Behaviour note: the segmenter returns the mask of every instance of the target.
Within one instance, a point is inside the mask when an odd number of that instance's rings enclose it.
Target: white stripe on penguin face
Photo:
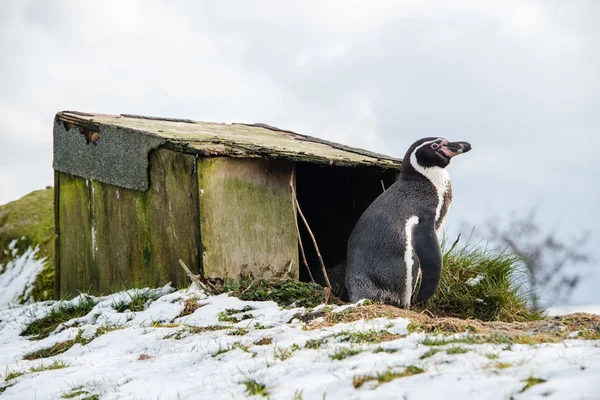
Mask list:
[[[437,138],[437,139],[425,142],[415,148],[410,157],[410,163],[417,172],[424,176],[434,185],[438,199],[438,203],[436,207],[435,220],[433,221],[437,222],[440,216],[441,210],[443,204],[444,196],[447,190],[449,181],[450,181],[449,175],[446,169],[436,166],[428,167],[424,167],[419,164],[416,157],[416,153],[419,149],[432,143],[438,140],[443,140],[443,138]]]
[[[403,296],[403,304],[409,307],[411,301],[413,285],[412,279],[413,258],[412,231],[419,221],[419,218],[414,215],[407,219],[405,226],[405,244],[404,259],[406,270],[406,278],[404,291]]]

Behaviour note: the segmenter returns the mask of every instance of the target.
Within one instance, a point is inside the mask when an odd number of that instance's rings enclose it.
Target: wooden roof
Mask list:
[[[206,156],[220,156],[278,158],[322,164],[344,166],[372,166],[387,169],[400,169],[402,163],[399,159],[280,129],[263,124],[256,124],[199,122],[190,120],[148,117],[124,114],[118,115],[95,114],[72,111],[63,111],[56,115],[57,121],[75,125],[95,131],[101,131],[103,126],[132,131],[163,139],[166,146],[183,151]]]

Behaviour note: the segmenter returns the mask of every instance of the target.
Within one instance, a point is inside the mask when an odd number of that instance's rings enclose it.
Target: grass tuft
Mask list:
[[[230,346],[224,347],[220,347],[213,355],[212,353],[212,357],[216,357],[220,355],[236,349],[238,349],[242,351],[247,353],[251,353],[251,352],[248,347],[243,345],[239,342],[235,342],[237,343],[234,343]]]
[[[185,300],[182,307],[182,311],[180,313],[176,318],[178,318],[190,315],[194,313],[197,309],[203,306],[203,304],[200,304],[197,299],[189,299]]]
[[[214,293],[218,294],[227,292],[234,296],[246,301],[274,301],[283,307],[291,307],[291,306],[308,308],[317,306],[325,301],[325,292],[323,287],[315,283],[306,283],[288,279],[278,278],[267,280],[257,280],[251,275],[241,276],[241,280],[226,279],[219,285],[215,286]]]
[[[412,365],[407,367],[404,371],[400,372],[395,372],[390,368],[383,372],[373,376],[371,375],[367,375],[357,376],[353,378],[353,386],[357,389],[363,386],[366,382],[371,381],[377,381],[378,385],[389,382],[395,379],[401,378],[418,374],[425,372],[425,370]]]
[[[310,339],[306,342],[304,347],[308,349],[318,349],[326,342],[326,338],[321,338],[323,339]]]
[[[361,343],[380,343],[383,341],[389,341],[401,338],[403,335],[396,334],[392,334],[385,330],[376,330],[373,329],[365,331],[343,331],[335,335],[335,336],[339,338],[340,342]]]
[[[330,354],[330,358],[334,360],[342,360],[355,355],[361,353],[361,350],[356,349],[352,348],[339,348],[339,349],[334,352],[334,353]]]
[[[449,354],[463,354],[468,352],[472,350],[462,347],[453,347],[451,348],[446,350],[446,353]]]
[[[517,256],[506,253],[496,253],[484,248],[468,244],[461,248],[456,247],[444,252],[442,275],[440,284],[434,295],[426,303],[414,307],[426,309],[438,316],[447,316],[476,319],[484,321],[502,321],[507,322],[540,320],[544,317],[542,313],[531,308],[521,278],[524,273]],[[446,243],[442,242],[442,248],[446,247]]]
[[[437,348],[431,348],[418,358],[422,360],[431,357],[436,354],[442,351],[441,349]]]
[[[526,384],[521,390],[519,393],[522,393],[533,386],[542,383],[546,382],[546,380],[532,376],[531,376],[526,379],[525,379],[521,381],[526,383]]]
[[[380,346],[373,351],[373,353],[382,353],[380,352],[391,353],[389,354],[397,352],[399,350],[392,348],[383,348]]]
[[[7,389],[12,386],[14,386],[14,384],[9,384],[11,385],[0,386],[0,394],[1,394]]]
[[[44,366],[44,364],[43,363],[36,367],[31,367],[29,371],[33,373],[34,372],[40,372],[44,371],[62,369],[67,367],[71,365],[61,360],[55,360],[49,365]]]
[[[276,347],[274,351],[274,358],[284,361],[291,357],[293,352],[293,350],[279,347]]]
[[[15,379],[27,373],[25,372],[12,371],[7,373],[5,377],[5,381],[7,382],[13,379]]]
[[[260,383],[254,380],[248,380],[242,383],[247,387],[245,391],[248,396],[257,395],[262,397],[266,397],[270,394],[269,393],[265,384]]]
[[[530,336],[526,335],[510,336],[501,334],[483,335],[469,334],[469,335],[451,338],[437,338],[427,337],[421,341],[421,344],[428,346],[443,346],[449,344],[463,343],[466,344],[483,344],[487,343],[494,344],[505,344],[509,345],[516,344],[526,344],[530,345],[544,343],[549,343],[553,341],[545,336]]]
[[[70,303],[63,303],[53,308],[47,316],[30,322],[20,334],[22,336],[27,336],[36,335],[31,339],[36,340],[43,339],[47,337],[61,324],[75,318],[79,318],[85,316],[92,310],[95,305],[95,300],[86,296],[80,300],[78,304],[74,305]]]
[[[7,372],[5,379],[5,381],[8,381],[29,373],[41,372],[51,370],[55,370],[65,368],[69,366],[69,364],[59,360],[55,360],[52,364],[45,366],[43,363],[36,367],[32,367],[27,371],[23,371],[19,372],[15,371]]]
[[[129,299],[122,299],[117,301],[113,304],[113,308],[120,313],[124,312],[128,310],[132,312],[139,312],[143,311],[147,307],[149,303],[155,300],[162,295],[159,291],[154,292],[149,289],[132,289],[126,293]]]
[[[84,346],[91,342],[94,338],[86,339],[82,337],[83,331],[80,330],[74,339],[69,340],[57,343],[52,346],[45,348],[28,353],[22,358],[25,360],[32,360],[51,357],[64,353],[76,344],[80,344]]]

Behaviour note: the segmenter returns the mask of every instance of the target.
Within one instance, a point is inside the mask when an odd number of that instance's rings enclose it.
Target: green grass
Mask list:
[[[424,359],[431,357],[436,354],[442,351],[441,349],[437,348],[432,348],[419,357],[421,360]]]
[[[97,337],[112,331],[124,329],[124,327],[122,326],[111,324],[105,324],[97,328],[94,336]]]
[[[234,336],[241,336],[245,335],[249,333],[249,330],[244,328],[236,328],[232,329],[229,329],[226,333],[227,335]]]
[[[383,352],[391,354],[392,353],[394,353],[398,351],[397,349],[389,348],[383,348],[380,346],[373,351],[375,354]]]
[[[361,350],[350,348],[339,348],[339,349],[334,352],[334,353],[330,354],[330,358],[334,360],[342,360],[360,353],[362,352]]]
[[[505,344],[509,345],[516,344],[528,344],[530,345],[550,342],[547,338],[526,335],[514,336],[508,336],[500,334],[495,334],[490,336],[471,334],[453,338],[445,338],[427,337],[421,341],[421,344],[428,346],[443,346],[449,344],[463,343],[464,344],[482,344],[486,343],[495,344]]]
[[[529,299],[523,285],[522,278],[524,272],[517,256],[507,253],[496,253],[484,248],[468,244],[463,247],[458,247],[444,252],[442,275],[439,287],[431,298],[423,304],[416,304],[416,308],[424,308],[438,316],[451,316],[465,319],[472,318],[484,321],[503,321],[507,322],[539,320],[544,317],[543,313],[533,310],[529,304]],[[442,247],[447,247],[447,243],[443,240]],[[477,280],[477,284],[468,284]]]
[[[81,395],[88,394],[89,392],[84,390],[76,389],[75,389],[71,391],[60,396],[63,398],[68,399],[77,397]]]
[[[255,380],[248,380],[242,383],[247,387],[245,391],[248,396],[257,395],[262,397],[266,397],[270,394],[269,393],[265,384],[260,383]]]
[[[26,372],[12,371],[7,373],[5,377],[5,381],[7,382],[11,380],[19,377],[26,374]]]
[[[394,372],[390,367],[384,372],[374,375],[365,375],[357,376],[353,378],[353,386],[357,389],[363,386],[366,382],[371,381],[377,381],[378,385],[389,382],[395,379],[401,378],[418,374],[425,372],[425,370],[412,365],[407,367],[404,371],[400,372]]]
[[[228,330],[227,334],[235,336],[240,336],[244,334],[248,333],[248,330],[241,328],[232,328],[231,326],[221,325],[213,325],[200,327],[191,325],[183,325],[183,329],[176,332],[171,333],[163,337],[163,339],[173,339],[178,340],[182,338],[188,336],[185,334],[197,334],[221,330]]]
[[[234,308],[226,309],[224,311],[226,315],[231,315],[239,313],[246,313],[246,312],[255,310],[255,308],[249,305],[245,305],[242,309],[232,309]]]
[[[335,335],[339,340],[340,342],[361,343],[380,343],[383,341],[387,341],[397,339],[402,335],[392,334],[385,330],[376,330],[372,329],[367,331],[343,331]]]
[[[29,373],[44,372],[42,371],[55,370],[65,368],[69,366],[69,364],[59,360],[55,360],[54,362],[48,365],[41,364],[35,367],[31,367],[28,371],[12,371],[7,373],[5,377],[5,381],[9,382],[8,381]]]
[[[278,303],[282,307],[289,307],[293,305],[307,308],[316,306],[324,302],[325,298],[323,287],[315,283],[309,283],[301,282],[289,279],[277,278],[266,280],[257,280],[251,275],[246,276],[241,276],[241,280],[225,279],[222,284],[216,288],[215,294],[228,292],[242,300],[251,301],[273,301]]]
[[[52,346],[31,352],[24,355],[23,360],[32,360],[51,357],[64,353],[76,344],[80,344],[84,346],[91,342],[94,338],[87,339],[83,338],[82,335],[83,331],[80,330],[74,339],[69,340],[57,343]]]
[[[217,316],[220,323],[221,322],[236,323],[245,320],[254,318],[253,314],[245,313],[240,316],[235,316],[234,314],[241,312],[237,310],[233,310],[235,312],[231,312],[232,310],[230,310],[231,309],[219,312]]]
[[[11,385],[0,386],[0,394],[2,394],[5,390],[14,385],[15,384],[9,384]]]
[[[60,303],[52,309],[48,315],[42,318],[30,322],[20,334],[22,336],[29,336],[34,335],[31,339],[36,340],[42,339],[47,337],[60,325],[72,319],[82,317],[86,315],[92,310],[95,305],[95,301],[91,298],[86,296],[80,300],[78,304],[74,305],[70,303]]]
[[[306,342],[304,347],[308,349],[318,349],[326,342],[326,338],[321,338],[323,339],[311,339]]]
[[[18,256],[22,255],[29,247],[39,246],[39,251],[36,255],[38,259],[46,258],[42,271],[37,275],[32,289],[27,298],[20,297],[19,301],[24,302],[29,300],[38,301],[50,300],[54,298],[54,278],[55,270],[54,265],[55,243],[54,214],[54,189],[47,189],[32,192],[17,200],[0,206],[0,249],[6,249],[12,240],[17,239],[16,247]],[[0,264],[5,264],[14,258],[11,253],[7,254],[0,252]]]
[[[161,295],[158,291],[154,293],[148,289],[132,289],[126,293],[129,299],[123,299],[115,302],[112,306],[117,312],[121,313],[126,311],[139,312],[144,311],[148,303],[157,299]]]
[[[532,376],[531,376],[521,382],[523,382],[527,384],[523,387],[519,393],[522,393],[533,386],[542,383],[546,382],[546,380]]]
[[[40,372],[44,371],[62,369],[67,367],[70,365],[67,363],[59,360],[55,360],[50,364],[45,366],[43,363],[36,367],[31,367],[29,371],[33,373],[34,372]]]
[[[463,354],[468,352],[472,350],[466,348],[460,347],[453,347],[451,348],[446,350],[446,353],[449,354]]]
[[[230,346],[224,347],[220,347],[213,355],[212,353],[212,357],[216,357],[220,355],[236,349],[242,350],[242,351],[247,353],[251,353],[247,346],[242,345],[240,342],[235,342],[237,343],[234,343]]]

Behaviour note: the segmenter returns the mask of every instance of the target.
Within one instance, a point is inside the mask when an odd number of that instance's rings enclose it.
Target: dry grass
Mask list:
[[[422,332],[443,335],[468,332],[483,339],[487,338],[495,342],[501,342],[503,337],[507,343],[532,343],[559,342],[569,338],[588,339],[600,340],[600,316],[583,313],[579,313],[557,317],[548,317],[542,320],[518,322],[510,322],[492,321],[488,322],[471,319],[464,319],[449,317],[438,317],[424,313],[401,309],[386,305],[370,305],[351,308],[338,313],[330,312],[323,314],[324,321],[308,323],[306,329],[319,329],[337,324],[379,318],[386,318],[391,319],[406,318],[412,321],[409,325],[409,332]]]
[[[272,338],[268,337],[264,337],[254,342],[254,345],[260,346],[261,345],[267,345],[272,344]]]
[[[202,306],[196,299],[188,299],[183,303],[182,310],[180,313],[176,318],[178,318],[190,315],[196,311],[196,310]]]

